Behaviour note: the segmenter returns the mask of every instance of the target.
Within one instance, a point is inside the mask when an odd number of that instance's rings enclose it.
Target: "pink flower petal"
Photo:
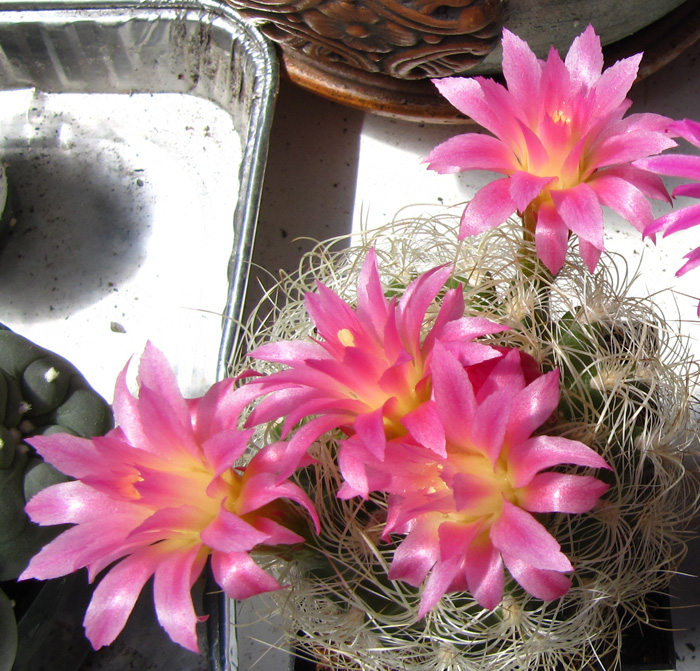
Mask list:
[[[568,228],[582,239],[602,250],[604,245],[603,226],[603,213],[594,190],[587,184],[582,183],[572,188],[552,191],[552,198],[557,211]]]
[[[439,543],[438,528],[443,516],[435,513],[426,515],[420,520],[401,543],[395,551],[388,576],[390,580],[401,580],[415,586],[420,585],[439,558]]]
[[[517,161],[511,149],[500,140],[492,136],[473,133],[454,136],[432,150],[424,161],[430,169],[442,174],[451,174],[462,171],[471,170],[485,170],[504,174],[508,174],[518,167]]]
[[[559,371],[555,370],[540,376],[519,392],[513,401],[512,407],[508,421],[508,425],[505,440],[509,445],[516,445],[523,442],[550,417],[555,410],[559,402],[560,393],[559,388]]]
[[[581,513],[590,511],[596,504],[599,498],[609,489],[608,485],[594,477],[550,472],[536,474],[530,483],[518,492],[518,498],[521,506],[531,512],[550,512]]]
[[[690,119],[683,119],[685,120],[675,121],[670,125],[668,130],[675,136],[679,136],[683,138],[698,147],[700,147],[700,123]]]
[[[211,558],[211,565],[213,574],[216,581],[230,598],[242,600],[267,592],[283,588],[276,579],[264,570],[246,553],[230,552],[232,553],[214,552]]]
[[[448,560],[438,562],[433,568],[422,592],[417,616],[420,621],[440,600],[450,587],[455,580],[462,567],[463,557],[455,556]]]
[[[635,228],[641,232],[652,223],[653,217],[651,205],[642,192],[627,181],[621,178],[602,171],[593,177],[589,183],[591,187],[602,204],[610,208],[632,224]]]
[[[199,545],[168,554],[155,571],[154,588],[154,600],[158,621],[173,641],[194,652],[199,652],[196,630],[198,620],[192,601],[191,590],[196,579],[202,572],[208,553],[201,553]]]
[[[508,89],[527,115],[533,108],[532,101],[538,99],[540,94],[541,64],[526,42],[506,29],[504,29],[502,39],[503,54],[502,61],[503,74],[507,83]]]
[[[575,38],[565,58],[565,65],[573,78],[582,82],[588,87],[593,87],[600,77],[603,67],[603,56],[600,38],[596,34],[593,26],[589,24],[584,32]]]
[[[357,437],[371,454],[381,461],[384,459],[384,452],[387,440],[384,427],[383,418],[383,410],[381,407],[372,412],[360,415],[355,419],[354,426],[357,433]]]
[[[487,535],[482,538],[477,538],[470,547],[464,566],[469,589],[474,597],[481,606],[492,611],[502,600],[505,582],[504,577],[503,563],[500,552],[494,547]]]
[[[700,224],[700,204],[694,204],[678,210],[676,210],[656,219],[652,224],[645,229],[644,236],[663,231],[664,236],[693,227]]]
[[[532,566],[518,557],[504,553],[503,558],[507,568],[516,581],[530,594],[544,601],[552,601],[562,597],[568,592],[571,586],[571,580],[561,573],[556,571],[539,569]]]
[[[676,276],[679,277],[691,270],[697,268],[700,264],[700,247],[698,247],[691,251],[691,252],[684,256],[684,258],[688,259],[687,263],[682,266],[676,273]],[[700,314],[700,305],[698,311]]]
[[[443,457],[446,456],[445,443],[445,430],[441,420],[440,415],[434,403],[429,401],[419,406],[414,410],[407,414],[402,419],[402,423],[417,442],[438,455]]]
[[[549,533],[544,526],[540,523],[529,513],[509,502],[504,500],[500,518],[491,526],[490,537],[493,544],[502,554],[517,557],[527,564],[537,568],[564,572],[573,570],[570,561],[561,551],[559,543]]]
[[[600,78],[595,84],[596,99],[598,107],[597,114],[603,118],[623,103],[629,91],[637,76],[638,70],[642,57],[642,53],[620,60],[603,72]]]
[[[556,210],[550,206],[542,206],[538,212],[537,224],[535,232],[535,236],[537,255],[552,274],[556,275],[564,264],[567,249],[569,232],[563,220]]]
[[[153,575],[162,559],[162,553],[157,545],[140,549],[114,566],[102,579],[95,589],[84,620],[85,632],[94,649],[111,644],[122,630],[146,581]]]
[[[486,81],[479,77],[472,78],[464,77],[447,77],[449,78],[435,79],[431,80],[441,94],[456,108],[461,112],[472,119],[481,126],[497,135],[502,126],[502,121],[486,101],[482,86]]]
[[[669,176],[682,177],[693,179],[700,180],[700,156],[695,155],[673,154],[658,156],[636,160],[634,165],[642,169],[658,173]]]
[[[513,484],[516,488],[523,487],[531,482],[536,473],[560,464],[571,464],[596,468],[611,469],[600,455],[582,443],[560,436],[537,436],[511,448],[509,459],[509,463],[515,476]]]
[[[602,251],[601,249],[583,239],[579,239],[579,252],[583,261],[590,272],[593,273],[599,261]]]
[[[443,423],[447,440],[458,445],[463,444],[468,438],[465,432],[465,426],[468,426],[476,411],[476,402],[471,384],[461,365],[440,343],[436,343],[433,353],[432,369],[433,377],[433,391],[436,404]]]
[[[518,211],[523,212],[538,195],[548,186],[557,182],[558,177],[540,177],[521,170],[517,170],[511,175],[509,193],[512,200],[515,204]]]
[[[378,272],[376,253],[374,249],[370,249],[367,254],[358,279],[357,306],[356,310],[358,319],[367,328],[371,328],[372,336],[379,342],[384,332],[385,325],[389,317],[389,308],[381,284]]]
[[[509,178],[503,178],[490,183],[480,189],[468,204],[462,217],[460,227],[459,238],[477,235],[501,224],[514,214],[517,208],[516,204],[512,200],[509,195],[510,187]]]
[[[201,540],[209,547],[223,553],[247,552],[257,545],[264,543],[268,540],[268,535],[261,532],[238,516],[222,507],[218,515],[200,534]]]

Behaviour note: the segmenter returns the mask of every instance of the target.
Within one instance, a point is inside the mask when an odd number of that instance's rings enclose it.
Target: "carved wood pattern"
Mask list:
[[[286,48],[302,52],[307,57],[329,63],[341,63],[369,72],[409,80],[448,76],[465,72],[483,59],[498,42],[505,12],[503,0],[286,0],[226,0],[245,17],[254,19],[269,38]]]

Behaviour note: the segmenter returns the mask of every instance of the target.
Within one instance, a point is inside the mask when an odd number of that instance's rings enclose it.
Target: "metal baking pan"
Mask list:
[[[183,280],[204,254],[202,225],[233,235],[226,243],[215,237],[206,254],[227,253],[227,277],[210,291],[224,291],[219,305],[202,305],[192,298],[173,303],[172,318],[152,322],[163,327],[147,337],[174,340],[173,330],[191,318],[216,320],[218,359],[211,371],[209,340],[201,339],[198,358],[189,364],[184,361],[190,354],[182,347],[171,356],[184,368],[183,380],[199,368],[210,382],[214,374],[223,375],[235,341],[245,293],[277,83],[277,65],[273,49],[262,35],[224,4],[208,0],[160,0],[156,2],[82,0],[39,2],[0,2],[0,139],[0,158],[6,166],[11,188],[19,192],[21,218],[0,260],[0,310],[9,326],[29,337],[47,338],[44,344],[72,360],[99,390],[108,393],[90,376],[97,359],[83,365],[84,347],[61,335],[62,321],[86,328],[77,316],[99,300],[122,299],[117,309],[103,315],[102,333],[111,334],[102,347],[122,363],[139,326],[125,314],[126,280],[137,274],[144,257],[164,255],[163,244],[150,254],[158,237],[183,244],[172,253],[173,283],[182,280],[182,287],[172,286],[173,295],[199,283],[199,275]],[[57,244],[50,248],[37,239],[36,231],[50,224],[72,234],[80,228],[82,237],[67,251]],[[109,101],[113,100],[142,97],[141,110],[122,112]],[[44,259],[43,265],[29,271],[18,259],[31,253]],[[35,209],[49,197],[59,201],[39,219]],[[159,107],[163,94],[185,94],[181,100]],[[98,193],[81,193],[80,182],[94,186]],[[102,373],[113,384],[115,368],[107,367]],[[189,260],[176,257],[188,252],[185,238],[193,245]],[[196,271],[206,279],[213,262]],[[36,286],[49,291],[46,300],[37,296]],[[57,184],[51,193],[45,193],[48,181]],[[142,310],[141,326],[150,314]],[[177,195],[187,200],[178,206]]]
[[[170,357],[183,390],[192,396],[225,374],[234,349],[245,296],[277,86],[278,68],[274,51],[266,39],[225,4],[211,0],[89,0],[0,2],[0,160],[6,169],[16,211],[16,224],[0,256],[0,317],[9,327],[70,359],[109,401],[117,374],[131,353],[139,351],[145,338],[152,339]],[[232,603],[214,594],[214,609],[208,625],[209,664],[212,669],[239,669]],[[202,664],[189,658],[176,664],[182,670]],[[99,651],[91,668],[100,668]],[[163,657],[173,664],[171,649]]]

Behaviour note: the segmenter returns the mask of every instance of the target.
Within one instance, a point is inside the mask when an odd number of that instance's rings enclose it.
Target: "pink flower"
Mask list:
[[[104,436],[88,440],[62,434],[35,437],[30,441],[44,459],[77,480],[43,489],[26,506],[31,518],[40,524],[74,524],[35,556],[19,579],[58,577],[86,567],[91,581],[104,569],[117,561],[97,585],[85,618],[86,634],[95,648],[110,644],[122,630],[146,581],[154,575],[154,598],[158,619],[172,640],[191,650],[198,651],[195,627],[197,620],[190,591],[210,555],[214,578],[229,596],[239,599],[280,588],[278,581],[255,563],[249,552],[261,545],[296,544],[304,539],[285,525],[281,498],[301,504],[319,528],[317,515],[307,495],[297,486],[287,481],[279,483],[275,474],[279,445],[271,445],[257,453],[244,470],[233,466],[246,450],[251,432],[237,430],[240,409],[231,393],[232,379],[217,383],[201,398],[184,400],[165,357],[149,343],[140,361],[137,398],[127,389],[125,368],[116,384],[114,410],[118,427]]]
[[[389,515],[385,534],[407,534],[395,552],[388,577],[418,586],[427,578],[421,599],[419,618],[433,608],[444,593],[468,589],[482,606],[492,610],[501,601],[505,583],[504,566],[522,587],[538,599],[551,600],[566,594],[570,586],[569,574],[574,568],[556,541],[534,515],[547,512],[580,513],[590,510],[609,486],[592,476],[549,470],[567,463],[593,468],[609,468],[604,459],[584,444],[563,437],[531,434],[551,416],[559,402],[558,371],[547,373],[527,384],[518,350],[513,350],[501,359],[481,385],[475,388],[466,370],[438,342],[433,353],[434,402],[446,432],[447,457],[421,463],[422,456],[406,451],[394,455],[393,470],[405,491],[393,494],[389,501]]]
[[[425,272],[409,285],[399,300],[385,298],[379,277],[375,251],[369,250],[357,282],[357,302],[354,308],[320,282],[317,293],[306,294],[306,308],[321,337],[317,340],[277,342],[263,345],[250,353],[251,357],[284,365],[289,367],[249,383],[239,392],[251,398],[269,393],[250,415],[249,426],[285,417],[283,435],[287,435],[301,420],[314,417],[295,431],[289,442],[286,461],[280,473],[285,476],[291,473],[312,442],[324,433],[339,428],[349,435],[354,435],[377,459],[383,460],[386,442],[420,428],[428,446],[438,452],[445,451],[439,435],[431,442],[431,417],[425,417],[424,407],[430,396],[430,362],[434,344],[440,340],[464,366],[500,356],[499,352],[487,345],[471,342],[476,337],[506,330],[502,326],[483,318],[463,318],[464,302],[461,288],[446,290],[430,326],[426,327],[426,314],[450,275],[450,268],[442,267]]]
[[[674,189],[673,196],[686,196],[700,199],[700,155],[669,154],[645,159],[634,163],[639,167],[666,175],[693,179],[698,181],[681,185]],[[694,204],[667,214],[657,219],[645,228],[644,235],[652,235],[661,232],[665,236],[700,224],[700,204]],[[680,136],[700,149],[700,123],[687,119],[672,123],[669,127],[669,132],[676,136]],[[700,265],[700,247],[697,247],[685,256],[687,261],[675,274],[680,276]],[[700,305],[697,313],[700,317]]]
[[[436,87],[451,103],[494,135],[471,133],[456,136],[435,148],[426,159],[430,168],[442,173],[481,169],[506,175],[482,188],[464,210],[459,236],[472,236],[499,225],[517,211],[523,215],[526,228],[534,232],[537,254],[552,273],[557,273],[564,262],[569,232],[578,235],[581,254],[589,269],[594,269],[604,247],[602,204],[611,208],[642,232],[654,219],[647,197],[669,200],[660,177],[631,163],[676,145],[664,131],[671,120],[654,114],[636,114],[623,118],[631,103],[625,97],[636,77],[641,54],[624,59],[604,71],[600,40],[591,26],[573,42],[564,62],[553,48],[545,62],[538,60],[525,42],[508,31],[503,31],[503,71],[508,87],[480,77],[434,79]]]

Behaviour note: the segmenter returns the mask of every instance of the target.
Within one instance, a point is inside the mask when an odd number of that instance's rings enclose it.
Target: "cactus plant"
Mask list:
[[[90,386],[74,366],[58,355],[39,346],[0,324],[0,587],[12,588],[12,599],[0,589],[0,671],[9,671],[12,667],[17,648],[17,630],[13,601],[33,591],[31,584],[18,590],[13,583],[35,553],[61,531],[63,527],[40,527],[30,521],[24,510],[25,504],[37,491],[68,478],[42,460],[24,440],[28,436],[58,432],[65,432],[84,437],[104,434],[113,426],[111,408]]]

